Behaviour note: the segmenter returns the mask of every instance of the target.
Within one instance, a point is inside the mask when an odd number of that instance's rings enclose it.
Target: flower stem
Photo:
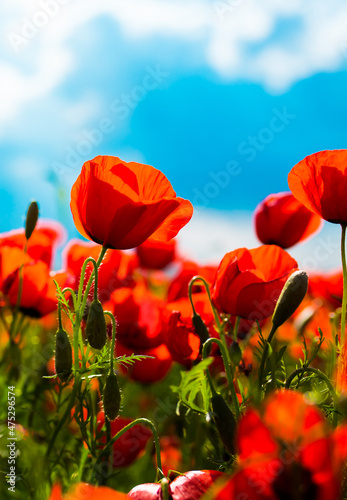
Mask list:
[[[231,372],[227,354],[224,344],[218,339],[212,337],[206,341],[203,346],[202,355],[203,359],[206,359],[208,346],[212,343],[216,343],[218,345],[221,352],[225,370],[232,399],[234,408],[235,408],[236,419],[239,419],[240,415],[239,404],[236,393],[233,381],[232,373]],[[212,380],[208,379],[210,385],[211,387],[211,381]]]
[[[110,364],[110,373],[113,373],[114,358],[114,354],[116,335],[116,323],[114,315],[109,311],[105,311],[104,314],[110,317],[112,322],[112,338],[111,345]]]
[[[95,464],[96,469],[97,471],[97,466],[101,461],[103,457],[108,455],[114,442],[119,438],[126,432],[137,424],[143,424],[149,427],[151,430],[154,438],[155,444],[157,463],[157,473],[161,478],[165,477],[162,471],[162,466],[160,450],[160,446],[158,434],[156,428],[152,422],[148,419],[144,418],[138,418],[130,423],[118,432],[107,444],[98,457]]]
[[[347,277],[346,254],[346,224],[341,224],[341,254],[343,277],[343,293],[341,315],[341,322],[340,345],[340,351],[338,363],[337,385],[339,393],[342,388],[342,376],[344,371],[345,363],[345,358],[344,360],[345,352],[345,338],[346,316],[347,294]]]
[[[333,418],[333,426],[336,427],[337,425],[337,412],[339,401],[338,396],[331,382],[327,376],[322,372],[318,369],[311,367],[304,367],[297,369],[291,374],[286,381],[285,386],[286,389],[289,389],[293,380],[299,375],[306,372],[312,373],[321,379],[325,381],[326,384],[333,399],[334,406],[335,410]]]

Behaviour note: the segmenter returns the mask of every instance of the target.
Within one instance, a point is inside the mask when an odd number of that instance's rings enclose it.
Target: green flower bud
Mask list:
[[[272,318],[272,322],[275,329],[282,325],[296,310],[304,298],[306,294],[308,286],[308,276],[305,271],[297,270],[289,277],[284,286],[277,302]]]
[[[29,240],[36,226],[38,219],[39,213],[39,209],[38,205],[36,201],[34,201],[30,203],[27,213],[26,217],[25,230],[25,234],[26,240]]]
[[[118,383],[117,377],[114,373],[110,373],[107,377],[103,393],[103,402],[104,410],[105,414],[110,421],[114,420],[119,414],[120,407],[121,401],[121,395]]]
[[[91,347],[99,350],[103,348],[106,343],[107,336],[106,323],[105,319],[102,305],[100,301],[94,299],[90,306],[86,326],[86,333],[87,339]]]
[[[200,315],[196,313],[196,314],[193,315],[192,320],[193,326],[196,333],[199,336],[200,340],[200,353],[201,355],[203,345],[210,337],[208,330],[203,320]]]
[[[233,341],[229,348],[229,351],[230,357],[234,365],[237,366],[240,362],[242,358],[242,352],[238,342]]]
[[[67,332],[63,329],[59,329],[56,334],[55,362],[55,369],[57,374],[59,378],[62,382],[66,382],[69,378],[72,372],[72,350],[71,346]]]
[[[211,398],[211,402],[213,414],[213,419],[222,442],[227,451],[232,455],[235,454],[235,443],[236,421],[234,416],[228,405],[224,399],[221,394],[217,394]]]

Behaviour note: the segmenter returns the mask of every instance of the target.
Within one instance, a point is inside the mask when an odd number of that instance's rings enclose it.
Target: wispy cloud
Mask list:
[[[217,0],[209,1],[185,0],[129,0],[125,2],[118,0],[39,0],[35,2],[20,1],[4,5],[2,17],[2,48],[3,60],[0,64],[0,103],[2,111],[0,119],[0,129],[19,114],[27,102],[39,100],[61,85],[74,70],[78,49],[67,41],[80,28],[90,28],[90,24],[105,15],[115,20],[125,39],[160,39],[174,49],[175,42],[180,41],[189,46],[205,47],[205,63],[227,81],[242,79],[260,83],[271,92],[282,92],[297,81],[322,71],[334,71],[344,64],[346,44],[347,9],[343,2],[318,0],[294,0],[290,2],[278,2],[274,0]]]

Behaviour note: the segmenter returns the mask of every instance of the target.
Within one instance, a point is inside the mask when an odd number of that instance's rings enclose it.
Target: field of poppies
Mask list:
[[[1,385],[0,480],[1,499],[74,500],[199,500],[336,500],[346,498],[347,418],[346,314],[347,284],[345,241],[347,222],[347,150],[322,151],[302,159],[288,174],[290,192],[271,194],[256,208],[253,221],[260,247],[230,249],[218,266],[202,266],[185,258],[174,238],[193,216],[193,204],[177,196],[167,178],[154,167],[103,155],[86,162],[72,188],[70,206],[76,228],[84,239],[70,241],[63,247],[62,270],[53,271],[54,256],[64,240],[64,228],[57,222],[41,219],[38,202],[30,202],[24,227],[0,235],[0,381]],[[319,231],[324,220],[341,226],[341,270],[333,273],[305,273],[286,250]]]

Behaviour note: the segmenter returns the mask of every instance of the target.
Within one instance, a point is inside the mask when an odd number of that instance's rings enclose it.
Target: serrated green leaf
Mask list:
[[[211,395],[209,386],[206,378],[205,371],[214,359],[209,357],[203,360],[196,365],[188,372],[181,372],[181,381],[179,386],[171,386],[172,391],[178,394],[180,404],[183,404],[196,412],[206,414],[209,409],[209,403]]]

